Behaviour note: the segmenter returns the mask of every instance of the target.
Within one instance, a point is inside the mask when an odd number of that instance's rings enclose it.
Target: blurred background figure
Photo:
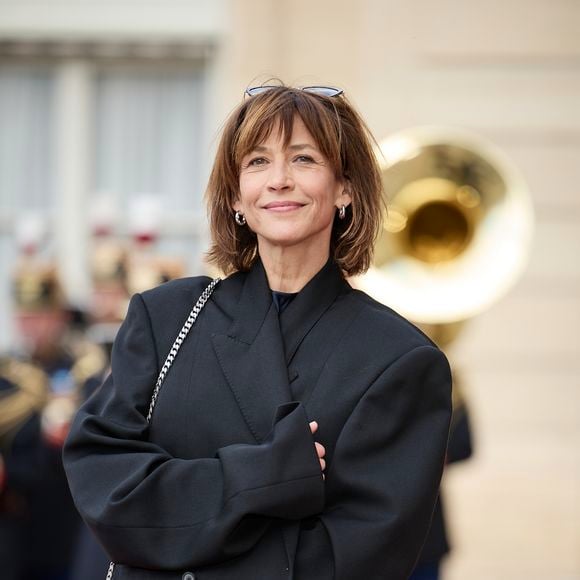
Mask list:
[[[129,299],[132,294],[143,291],[183,275],[184,269],[182,261],[172,257],[160,255],[157,246],[161,224],[159,203],[154,197],[136,197],[131,206],[129,229],[132,238],[129,243],[122,242],[116,232],[116,214],[109,198],[98,198],[92,217],[94,235],[93,239],[91,264],[93,297],[88,317],[87,337],[94,343],[100,345],[107,354],[107,364],[86,379],[82,384],[81,395],[84,401],[101,386],[109,371],[111,347],[118,329],[125,315]],[[87,526],[82,525],[76,542],[70,580],[104,580],[109,563],[109,559]]]
[[[2,567],[2,577],[8,580],[19,580],[24,577],[26,561],[30,553],[30,531],[33,523],[32,512],[34,505],[35,491],[39,483],[40,450],[39,443],[41,439],[40,420],[41,412],[47,397],[48,387],[45,375],[38,368],[3,355],[0,359],[0,560]]]
[[[158,245],[162,218],[161,203],[159,198],[151,196],[138,196],[132,200],[129,215],[129,226],[132,242],[129,257],[127,280],[127,284],[129,296],[143,291],[184,275],[184,266],[183,261],[177,258],[160,254]]]
[[[495,148],[478,137],[449,128],[423,127],[396,133],[381,143],[384,188],[390,203],[385,225],[377,244],[374,266],[368,274],[353,281],[360,288],[391,305],[421,327],[449,357],[454,378],[453,391],[453,417],[449,437],[447,465],[467,459],[472,453],[471,429],[463,385],[459,382],[453,351],[465,325],[505,295],[527,266],[533,227],[531,200],[525,183],[516,168]],[[430,531],[411,580],[439,580],[442,561],[450,551],[446,519],[441,494],[434,512]]]
[[[71,500],[61,461],[61,448],[80,399],[80,388],[88,377],[104,366],[105,359],[101,349],[87,343],[84,337],[84,314],[68,308],[54,264],[39,255],[45,239],[43,229],[27,219],[18,226],[18,239],[21,253],[13,278],[16,327],[22,342],[18,352],[6,357],[1,373],[5,395],[0,401],[0,414],[8,416],[20,401],[20,417],[14,416],[10,426],[8,417],[4,419],[3,453],[5,472],[3,519],[10,520],[12,552],[7,558],[13,562],[14,577],[23,580],[67,580],[74,545],[81,521]],[[24,394],[29,405],[24,412]]]
[[[125,315],[129,299],[127,285],[128,251],[125,245],[118,238],[116,233],[118,228],[118,212],[113,197],[105,194],[96,197],[91,206],[89,221],[92,232],[90,260],[91,290],[92,294],[89,304],[90,327],[87,334],[91,340],[106,347],[112,343],[119,326]]]
[[[445,490],[441,490],[440,495],[436,504],[430,529],[414,572],[409,580],[438,580],[441,576],[441,568],[443,560],[447,557],[452,548],[452,542],[449,538],[448,524],[442,496]],[[455,368],[453,374],[453,412],[450,430],[445,470],[451,464],[468,459],[472,454],[472,439],[468,408],[462,390],[460,376]]]
[[[86,373],[80,387],[80,403],[90,397],[101,385],[109,371],[111,350],[114,339],[126,312],[129,298],[128,289],[128,267],[129,253],[127,247],[118,237],[118,215],[113,198],[105,195],[95,197],[89,217],[93,235],[90,256],[92,294],[87,315],[88,322],[86,336],[90,342],[101,347],[104,354],[104,361],[100,368],[93,368],[91,373]],[[70,580],[101,580],[105,577],[109,561],[105,553],[87,526],[82,522],[75,542],[70,575]]]

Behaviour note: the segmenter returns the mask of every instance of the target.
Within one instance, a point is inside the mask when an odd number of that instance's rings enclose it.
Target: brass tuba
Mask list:
[[[355,285],[416,323],[437,326],[461,323],[487,308],[507,291],[521,274],[527,262],[533,232],[533,210],[526,184],[512,163],[493,145],[476,136],[460,130],[440,127],[419,127],[400,132],[381,142],[379,155],[388,210],[375,250],[375,262],[369,272],[353,281]]]

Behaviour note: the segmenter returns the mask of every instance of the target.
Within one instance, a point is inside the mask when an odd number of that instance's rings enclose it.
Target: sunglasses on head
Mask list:
[[[298,88],[301,90],[312,93],[327,97],[335,97],[344,93],[343,89],[327,86],[307,86]],[[276,88],[280,88],[280,85],[261,85],[263,86],[250,87],[245,90],[245,95],[252,97]]]

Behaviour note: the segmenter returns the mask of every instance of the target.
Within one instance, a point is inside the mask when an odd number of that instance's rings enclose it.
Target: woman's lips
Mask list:
[[[287,212],[296,210],[301,208],[304,205],[297,202],[285,201],[283,202],[272,202],[264,206],[264,209],[271,211],[278,212]]]

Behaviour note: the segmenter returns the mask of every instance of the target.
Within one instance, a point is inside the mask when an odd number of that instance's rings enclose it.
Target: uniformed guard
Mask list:
[[[46,401],[48,390],[46,375],[35,367],[11,357],[3,356],[0,360],[0,559],[1,577],[5,580],[19,580],[23,577],[26,554],[26,535],[31,523],[31,512],[33,501],[33,491],[38,482],[39,462],[40,421],[41,411]]]
[[[128,254],[126,246],[115,235],[116,210],[113,203],[106,197],[99,197],[92,208],[90,218],[93,230],[91,257],[92,294],[87,335],[92,342],[100,346],[107,355],[107,361],[96,370],[89,364],[86,370],[93,369],[92,373],[84,372],[84,380],[80,379],[82,400],[86,400],[99,388],[108,372],[110,352],[115,335],[126,313],[129,298],[127,286]],[[82,524],[75,546],[70,580],[102,580],[106,575],[109,559],[87,526]]]
[[[125,244],[121,243],[115,235],[115,227],[117,215],[115,206],[111,198],[103,195],[97,198],[90,211],[90,219],[92,230],[92,241],[90,265],[92,284],[92,297],[90,303],[90,314],[91,330],[98,340],[105,340],[106,336],[102,333],[114,334],[125,315],[129,299],[127,285],[128,250]]]
[[[98,349],[87,344],[77,331],[71,331],[73,321],[79,322],[79,315],[73,317],[66,303],[55,265],[39,256],[40,241],[27,238],[21,245],[21,255],[15,270],[14,281],[15,320],[22,346],[19,354],[42,380],[45,386],[42,403],[35,406],[30,419],[23,427],[26,431],[25,445],[14,438],[7,454],[13,459],[6,461],[6,486],[10,494],[20,468],[30,474],[26,490],[24,512],[25,516],[20,519],[19,549],[15,552],[20,554],[18,580],[68,580],[72,552],[81,522],[72,501],[63,469],[61,455],[63,442],[80,399],[80,385],[105,360]],[[34,384],[28,379],[17,381],[9,379],[11,388],[27,394]]]
[[[130,227],[132,239],[132,245],[128,262],[128,273],[127,278],[129,295],[155,287],[170,280],[184,276],[184,265],[182,260],[160,254],[157,245],[160,231],[159,217],[161,212],[158,201],[154,198],[143,196],[135,200],[130,213]]]
[[[184,269],[181,260],[159,255],[157,248],[160,209],[155,201],[144,196],[136,200],[131,209],[131,242],[128,248],[114,236],[114,211],[106,200],[99,201],[92,216],[93,230],[93,248],[91,260],[93,295],[88,335],[93,340],[109,349],[126,312],[129,296],[183,275]],[[103,580],[108,567],[109,559],[88,528],[83,525],[76,548],[70,580]],[[83,397],[88,398],[101,384],[107,373],[105,368],[84,381]]]
[[[441,576],[441,567],[451,551],[451,546],[442,490],[441,490],[435,506],[430,529],[424,544],[415,569],[409,580],[438,580]],[[461,375],[454,364],[452,371],[453,377],[452,398],[453,408],[445,464],[445,471],[452,464],[470,459],[472,452],[472,439],[469,412]],[[448,349],[465,325],[459,323],[443,325],[422,325],[422,329],[443,349]]]

